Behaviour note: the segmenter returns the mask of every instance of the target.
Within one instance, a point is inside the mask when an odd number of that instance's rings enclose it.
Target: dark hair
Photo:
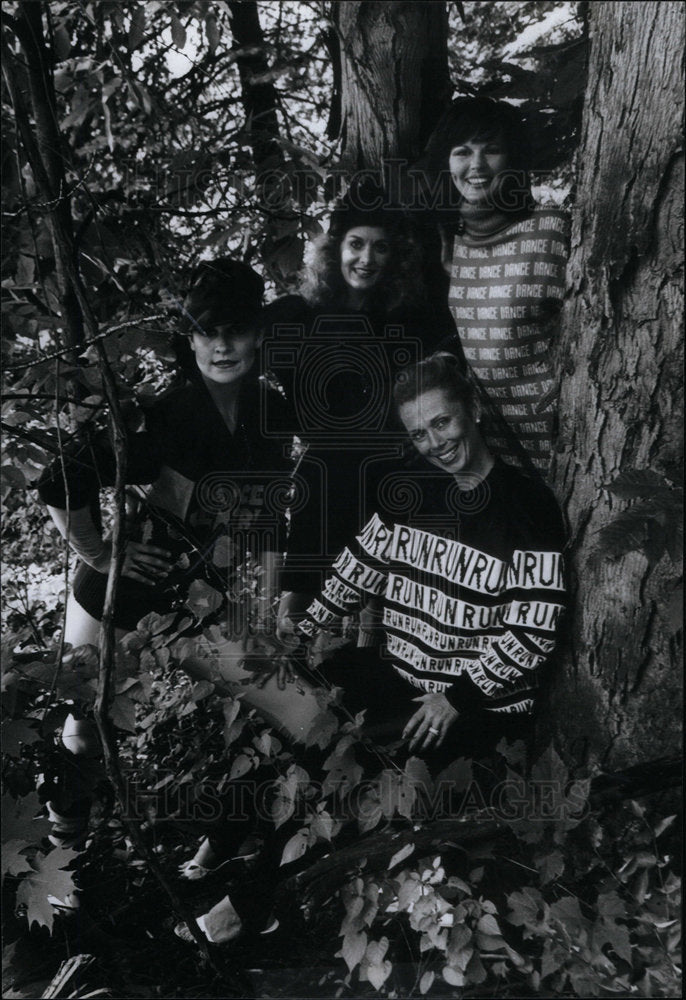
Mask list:
[[[444,391],[452,401],[461,403],[469,415],[473,415],[475,402],[475,387],[460,371],[460,360],[454,355],[448,352],[436,352],[417,364],[409,366],[400,371],[396,377],[393,392],[396,409],[426,393],[436,389]]]
[[[404,208],[390,202],[384,189],[366,176],[360,184],[353,183],[345,196],[339,200],[332,211],[328,233],[317,238],[312,244],[310,260],[303,271],[299,291],[311,305],[338,308],[345,299],[348,289],[341,271],[340,250],[344,237],[350,229],[362,226],[378,227],[383,229],[391,250],[390,262],[379,281],[369,293],[376,311],[384,313],[400,305],[419,301],[423,296],[423,283],[421,275],[421,252]]]
[[[264,291],[264,281],[249,265],[229,257],[200,262],[192,272],[188,291],[182,303],[178,303],[180,317],[179,328],[171,338],[172,346],[176,354],[178,367],[186,375],[196,374],[197,369],[195,357],[188,340],[194,332],[206,332],[218,326],[229,325],[259,329]]]
[[[436,126],[428,142],[423,159],[433,187],[432,193],[433,207],[440,211],[459,209],[461,199],[449,174],[449,155],[455,146],[473,139],[484,141],[497,137],[503,142],[508,161],[495,197],[500,208],[508,212],[530,211],[534,204],[531,194],[529,172],[533,157],[532,146],[526,121],[517,108],[507,103],[484,97],[460,97],[453,101]]]
[[[220,258],[213,261],[201,262],[192,274],[190,287],[181,308],[187,334],[192,334],[196,330],[205,331],[217,326],[232,324],[247,326],[257,322],[262,308],[264,292],[264,281],[249,265],[231,258]]]

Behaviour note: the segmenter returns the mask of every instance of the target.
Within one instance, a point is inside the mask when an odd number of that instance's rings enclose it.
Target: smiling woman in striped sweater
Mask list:
[[[320,597],[313,602],[300,629],[310,635],[337,622],[371,597],[382,600],[385,653],[378,662],[342,666],[334,679],[344,687],[350,709],[366,708],[368,720],[403,716],[410,749],[453,757],[486,749],[503,735],[524,735],[529,727],[540,678],[554,650],[556,627],[564,606],[563,548],[564,535],[560,510],[546,485],[493,458],[481,434],[479,405],[454,356],[443,352],[402,373],[394,389],[398,414],[415,448],[414,460],[403,469],[389,467],[376,470],[376,509],[360,534],[340,555]],[[419,693],[420,707],[410,715],[410,700]]]

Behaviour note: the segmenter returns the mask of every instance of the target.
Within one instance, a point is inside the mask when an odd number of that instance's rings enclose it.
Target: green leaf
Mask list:
[[[339,728],[338,720],[334,714],[327,709],[319,713],[313,721],[312,725],[307,733],[305,743],[306,747],[317,746],[323,750],[328,746]]]
[[[521,892],[517,891],[510,894],[506,899],[511,910],[507,920],[515,926],[522,926],[530,930],[539,930],[547,923],[546,914],[547,908],[539,891],[535,888],[525,887]]]
[[[128,36],[127,43],[129,51],[132,52],[142,43],[145,34],[146,18],[145,3],[138,3],[134,9],[131,20]]]
[[[435,786],[440,787],[443,782],[452,784],[457,792],[466,790],[471,784],[473,777],[473,763],[471,758],[461,757],[453,761],[436,776],[435,781]]]
[[[390,860],[387,867],[389,871],[412,854],[415,849],[415,845],[411,843],[406,844],[395,853]]]
[[[2,867],[1,871],[2,875],[8,874],[16,876],[32,870],[32,866],[24,853],[29,845],[23,840],[13,840],[2,844]]]
[[[534,862],[541,876],[541,884],[545,885],[563,874],[565,867],[565,860],[563,854],[558,850],[554,850],[540,855],[535,855]]]
[[[198,619],[202,620],[217,610],[221,603],[222,598],[219,592],[203,580],[194,580],[189,589],[186,605]]]
[[[676,814],[664,818],[654,827],[653,834],[656,839],[673,823],[676,818]]]
[[[444,979],[448,984],[459,988],[464,986],[466,982],[464,975],[461,971],[450,966],[443,966],[442,973]]]
[[[173,44],[180,50],[184,49],[186,42],[186,31],[181,21],[177,15],[172,12],[170,16],[171,18],[171,31]]]
[[[54,919],[53,905],[48,900],[48,896],[53,896],[62,901],[75,889],[72,873],[64,870],[80,853],[70,849],[55,848],[47,855],[39,856],[35,859],[32,873],[24,877],[17,890],[17,904],[27,906],[27,917],[30,928],[35,922],[52,930]]]
[[[663,476],[649,469],[638,470],[634,469],[627,469],[618,475],[606,488],[620,499],[629,500],[648,498],[652,498],[659,489],[664,489],[666,482]]]
[[[132,699],[125,695],[118,695],[113,700],[110,713],[113,724],[118,728],[126,732],[136,733],[136,702]]]
[[[426,994],[431,988],[435,978],[435,973],[430,970],[423,974],[419,984],[419,991],[422,996]]]
[[[14,799],[8,794],[2,796],[2,809],[1,813],[2,827],[2,843],[21,839],[24,843],[39,844],[42,837],[49,833],[50,827],[49,821],[44,817],[35,820],[35,815],[43,810],[43,806],[36,792],[32,792],[27,795],[18,799]]]
[[[208,43],[210,54],[214,54],[220,40],[220,34],[216,18],[212,15],[205,18],[205,31]]]
[[[361,962],[366,952],[368,940],[366,932],[363,930],[358,932],[350,931],[345,934],[339,955],[343,957],[350,973]]]
[[[305,828],[299,830],[287,841],[282,854],[280,865],[286,864],[296,860],[303,856],[307,849],[309,844],[309,831]]]
[[[41,740],[41,734],[28,722],[22,719],[3,721],[0,731],[3,752],[11,756],[18,757],[23,746],[28,746]]]

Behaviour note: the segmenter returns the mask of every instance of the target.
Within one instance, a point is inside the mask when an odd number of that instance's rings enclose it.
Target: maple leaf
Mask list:
[[[17,892],[17,905],[26,905],[29,928],[36,922],[52,931],[54,916],[53,906],[48,900],[48,896],[53,896],[59,900],[65,900],[74,889],[73,873],[64,870],[66,866],[72,863],[79,853],[71,849],[56,848],[46,855],[39,855],[34,859],[32,871],[22,880]]]
[[[0,730],[1,734],[2,746],[3,752],[16,757],[20,755],[22,746],[27,746],[39,741],[41,737],[37,730],[25,720],[21,719],[5,721]]]
[[[37,819],[33,818],[44,808],[35,791],[15,801],[8,793],[2,797],[2,842],[21,840],[26,844],[38,844],[43,836],[49,832],[50,826],[48,820],[43,817]]]
[[[26,841],[21,840],[13,840],[3,844],[2,855],[2,864],[1,875],[8,874],[16,876],[31,870],[31,865],[27,857],[22,853],[27,847]]]

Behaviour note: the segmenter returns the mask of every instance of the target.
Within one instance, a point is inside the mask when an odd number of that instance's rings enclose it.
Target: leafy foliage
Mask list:
[[[598,553],[608,559],[617,559],[631,551],[642,551],[652,566],[667,553],[674,564],[679,564],[683,550],[683,488],[675,486],[663,477],[651,470],[624,470],[607,488],[621,500],[629,501],[631,505],[617,515],[599,531]]]

